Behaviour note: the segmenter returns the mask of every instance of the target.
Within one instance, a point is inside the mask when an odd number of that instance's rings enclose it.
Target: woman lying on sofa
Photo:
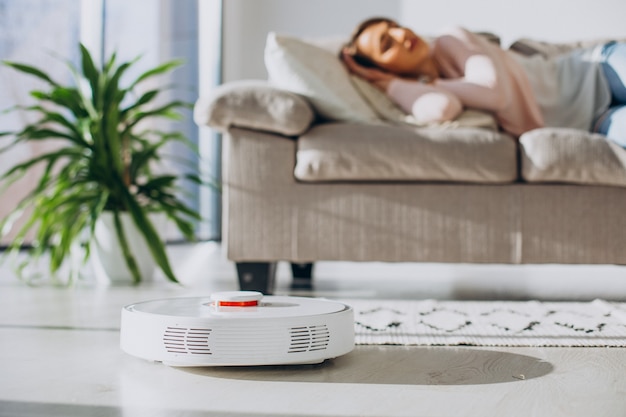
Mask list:
[[[356,28],[350,41],[342,51],[342,58],[349,70],[384,91],[391,99],[408,113],[419,114],[422,120],[426,117],[433,122],[452,120],[458,116],[464,107],[486,110],[493,113],[502,129],[516,136],[533,129],[545,126],[574,128],[597,132],[626,147],[626,43],[613,42],[547,59],[538,55],[529,57],[505,50],[487,39],[462,28],[451,28],[429,43],[410,30],[387,18],[373,18],[365,21]]]

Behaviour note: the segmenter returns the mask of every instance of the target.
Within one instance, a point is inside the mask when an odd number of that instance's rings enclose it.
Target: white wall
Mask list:
[[[271,31],[305,37],[337,35],[349,35],[355,25],[362,20],[373,15],[382,15],[394,18],[399,18],[401,0],[232,0],[224,0],[223,45],[223,80],[228,81],[240,79],[266,79],[267,75],[263,61],[263,54],[267,33]]]
[[[402,22],[419,32],[435,34],[444,27],[451,24],[461,25],[473,30],[485,30],[500,34],[504,45],[508,45],[518,38],[525,37],[556,42],[609,37],[626,37],[626,0],[439,0],[435,1],[411,0],[403,0],[402,5]]]
[[[394,18],[423,34],[437,34],[442,28],[451,24],[461,25],[474,30],[485,30],[499,33],[505,46],[521,36],[552,41],[563,41],[607,37],[626,37],[626,0],[413,0],[224,0],[223,81],[241,79],[265,79],[267,75],[263,62],[263,52],[266,36],[269,31],[305,36],[348,35],[356,24],[367,17],[382,15]]]

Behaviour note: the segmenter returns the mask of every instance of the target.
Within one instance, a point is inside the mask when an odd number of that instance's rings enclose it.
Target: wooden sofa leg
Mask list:
[[[291,263],[292,277],[292,282],[291,289],[302,290],[309,290],[313,289],[313,263]]]
[[[268,295],[273,294],[275,281],[276,268],[277,262],[237,262],[236,264],[240,289],[244,291],[258,291]]]

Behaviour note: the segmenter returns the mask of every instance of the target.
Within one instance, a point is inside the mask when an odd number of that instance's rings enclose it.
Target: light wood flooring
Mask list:
[[[44,282],[31,288],[18,281],[5,266],[0,271],[0,416],[26,415],[33,416],[378,416],[471,416],[626,417],[626,348],[514,348],[358,346],[352,353],[319,365],[228,368],[174,368],[133,358],[119,350],[119,312],[122,305],[146,299],[205,294],[215,291],[236,289],[235,266],[224,258],[220,245],[211,242],[192,245],[175,245],[168,248],[184,286],[169,285],[162,277],[140,287],[101,287],[86,281],[69,288],[55,288]],[[350,263],[329,262],[316,265],[315,291],[300,294],[289,291],[289,266],[279,264],[277,293],[346,298],[531,299],[562,300],[605,299],[626,301],[626,268],[611,266],[531,266]]]

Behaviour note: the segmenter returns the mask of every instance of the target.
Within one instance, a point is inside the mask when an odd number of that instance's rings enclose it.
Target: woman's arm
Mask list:
[[[414,81],[405,80],[396,78],[389,83],[386,92],[391,99],[406,112],[413,115],[419,123],[435,123],[449,121],[456,119],[463,110],[463,105],[459,99],[453,94],[435,86]]]
[[[369,82],[384,92],[391,81],[396,77],[394,75],[379,69],[371,67],[365,67],[358,64],[346,50],[342,50],[342,59],[349,72],[358,76]]]
[[[454,28],[447,34],[439,37],[435,42],[434,47],[435,58],[444,78],[435,80],[434,85],[457,96],[465,106],[495,112],[502,110],[507,105],[509,94],[507,84],[503,79],[506,71],[503,67],[502,52],[499,48],[474,34],[462,28]]]
[[[502,129],[516,136],[544,125],[543,117],[523,68],[506,52],[498,46],[475,34],[461,28],[453,28],[437,39],[433,50],[434,58],[443,76],[434,83],[437,87],[454,94],[465,106],[489,111],[493,113]]]
[[[405,80],[391,74],[375,68],[367,68],[357,64],[349,55],[344,53],[343,59],[350,72],[359,76],[372,84],[384,92],[399,106],[406,112],[413,115],[419,123],[426,123],[443,122],[453,120],[460,114],[463,108],[460,100],[451,93],[437,87],[417,81]]]

